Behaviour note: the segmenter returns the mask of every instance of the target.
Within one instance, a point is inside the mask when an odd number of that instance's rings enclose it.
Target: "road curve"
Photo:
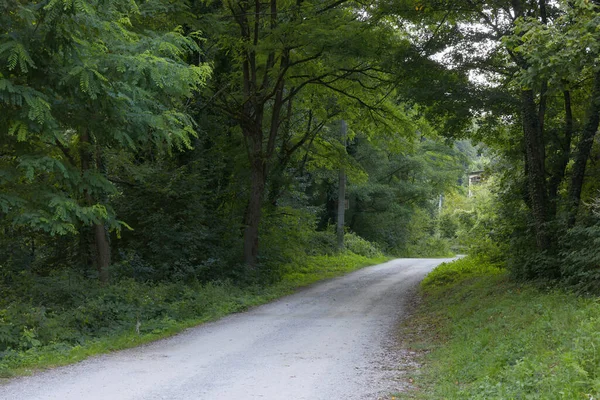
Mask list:
[[[446,259],[398,259],[319,284],[266,305],[188,330],[174,337],[136,348],[93,358],[77,364],[40,373],[30,377],[18,378],[0,386],[0,400],[192,400],[262,399],[271,400],[294,399],[377,399],[383,394],[400,389],[393,370],[398,357],[394,355],[392,330],[403,312],[411,293],[426,273]]]

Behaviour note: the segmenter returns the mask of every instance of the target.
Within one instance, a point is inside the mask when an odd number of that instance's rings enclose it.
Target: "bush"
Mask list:
[[[354,233],[346,233],[344,237],[344,244],[346,249],[356,254],[361,256],[370,258],[375,257],[380,257],[384,254],[376,247],[376,245],[362,238]]]
[[[324,255],[333,255],[337,250],[337,243],[336,234],[333,226],[329,226],[326,230],[322,231],[316,231],[311,234],[309,241],[308,248],[306,249],[306,253],[311,256]]]
[[[262,231],[260,265],[258,275],[253,278],[260,283],[273,283],[281,280],[285,272],[284,266],[296,260],[303,260],[307,254],[306,249],[310,248],[310,243],[314,241],[315,237],[324,237],[324,235],[315,233],[316,217],[308,210],[298,210],[291,207],[282,206],[275,209],[268,210],[261,226]],[[318,248],[313,248],[311,253],[318,254]]]
[[[466,278],[471,277],[502,273],[503,269],[485,259],[478,257],[469,256],[450,262],[441,264],[425,277],[421,284],[423,288],[428,289],[446,286]]]
[[[150,326],[158,327],[166,320],[183,320],[205,315],[219,314],[218,308],[232,299],[240,290],[226,283],[189,286],[173,283],[153,284],[137,282],[131,279],[121,281],[100,290],[99,286],[93,288],[88,284],[88,296],[79,298],[78,303],[44,301],[38,304],[39,299],[50,299],[52,293],[61,293],[71,289],[72,285],[63,275],[38,281],[32,288],[32,293],[36,293],[36,297],[27,302],[14,301],[0,308],[0,351],[13,350],[27,350],[33,347],[45,346],[58,342],[73,346],[101,337],[134,329],[139,321],[144,332]]]
[[[195,283],[160,283],[140,282],[130,278],[102,287],[95,281],[84,279],[74,274],[58,274],[44,278],[32,277],[22,280],[21,285],[26,285],[31,297],[11,295],[0,299],[0,376],[7,375],[16,368],[27,366],[37,367],[75,361],[95,353],[131,346],[178,331],[185,327],[257,305],[291,292],[297,287],[352,271],[362,266],[385,261],[385,257],[369,258],[347,251],[340,254],[298,257],[293,262],[277,267],[282,276],[279,282],[268,285],[241,285],[223,281],[205,284]],[[374,249],[360,240],[356,240],[367,253]]]
[[[581,291],[587,292],[600,293],[600,222],[589,226],[576,226],[567,233],[561,253],[561,271],[562,277],[566,284],[572,286]]]
[[[439,228],[441,236],[446,239],[454,239],[457,237],[457,233],[460,226],[460,223],[456,213],[443,213],[439,218]]]
[[[406,251],[401,255],[408,257],[449,257],[455,255],[452,251],[450,242],[444,238],[432,236],[424,236],[417,241],[407,246]]]

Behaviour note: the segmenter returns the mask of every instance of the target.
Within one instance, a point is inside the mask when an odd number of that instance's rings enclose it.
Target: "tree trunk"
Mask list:
[[[109,280],[109,273],[108,269],[110,265],[111,259],[110,254],[111,252],[106,230],[104,224],[95,224],[94,227],[95,259],[96,266],[98,271],[100,283],[107,284]]]
[[[95,269],[95,256],[94,258],[95,246],[93,240],[93,236],[91,227],[87,225],[82,225],[79,229],[79,234],[78,251],[79,261],[82,268],[82,272],[84,277],[88,278],[92,269]]]
[[[338,250],[342,251],[344,248],[344,234],[345,214],[346,180],[346,176],[344,168],[340,166],[339,175],[338,202],[337,213],[337,244]],[[341,122],[341,128],[342,140],[345,146],[346,139],[347,127],[346,123],[343,119]]]
[[[109,273],[108,269],[110,264],[110,245],[104,225],[96,222],[92,227],[92,233],[94,238],[92,248],[89,254],[92,259],[90,264],[94,264],[98,272],[99,279],[101,283],[106,284],[109,279]],[[92,153],[91,149],[92,145],[90,136],[88,131],[85,129],[81,136],[80,141],[82,145],[81,152],[81,165],[82,173],[84,173],[92,168]],[[84,193],[85,200],[88,206],[92,206],[95,202],[91,194],[87,189]]]
[[[566,90],[563,93],[564,101],[565,115],[564,140],[557,139],[556,149],[558,153],[558,159],[553,161],[554,167],[555,167],[548,182],[549,207],[550,217],[552,218],[556,217],[558,197],[558,189],[565,176],[565,172],[570,158],[570,151],[573,132],[573,120],[570,91]]]
[[[543,149],[544,143],[539,123],[539,116],[535,106],[534,94],[532,90],[523,90],[521,93],[523,128],[526,153],[528,188],[534,222],[537,246],[538,250],[542,251],[550,249],[551,243],[546,224],[548,222],[547,215],[547,195],[545,173],[545,162]]]
[[[597,132],[600,121],[600,71],[596,73],[590,102],[586,116],[586,122],[577,146],[569,190],[569,218],[568,222],[569,226],[573,226],[576,222],[576,218],[580,202],[582,189],[584,181],[587,163],[592,149],[595,136]]]
[[[259,228],[261,217],[262,200],[264,195],[266,174],[264,161],[259,157],[254,157],[251,163],[251,187],[250,196],[246,213],[244,237],[244,262],[251,268],[255,268],[257,262],[259,243]]]
[[[263,139],[262,126],[263,112],[264,108],[261,106],[253,105],[243,111],[247,118],[248,124],[242,124],[242,131],[245,138],[250,164],[250,193],[246,210],[244,223],[245,227],[243,240],[244,244],[243,256],[245,264],[251,268],[256,268],[259,245],[259,228],[261,217],[261,212],[266,180],[266,162],[263,150]]]

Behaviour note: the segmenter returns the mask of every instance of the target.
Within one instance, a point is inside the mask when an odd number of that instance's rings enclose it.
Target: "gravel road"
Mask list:
[[[446,259],[398,259],[319,284],[269,304],[188,330],[174,337],[136,348],[93,358],[77,364],[39,373],[33,376],[15,379],[0,387],[0,400],[150,400],[159,399],[178,400],[263,399],[272,400],[295,399],[322,400],[341,399],[377,399],[402,387],[396,367],[404,357],[394,345],[394,327],[403,314],[416,285],[427,272]]]

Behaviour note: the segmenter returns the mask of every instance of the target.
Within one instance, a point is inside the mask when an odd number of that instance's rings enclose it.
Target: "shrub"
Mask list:
[[[566,235],[561,253],[561,274],[566,284],[573,286],[579,290],[589,292],[600,293],[600,221],[590,226],[577,226],[571,229]]]
[[[501,273],[503,269],[482,258],[478,257],[469,256],[450,262],[441,264],[425,277],[421,284],[423,288],[428,289],[445,286],[459,281],[467,277],[473,277],[477,276]]]
[[[450,243],[447,239],[433,236],[426,236],[421,238],[417,241],[407,246],[407,249],[403,256],[412,257],[446,257],[453,256]]]
[[[336,236],[333,226],[329,226],[326,230],[322,231],[316,231],[312,233],[309,239],[309,244],[306,250],[307,254],[312,256],[323,255],[333,255],[337,251],[337,247]]]
[[[325,255],[298,257],[290,263],[279,266],[278,270],[283,276],[279,282],[269,285],[238,285],[226,280],[204,284],[194,282],[186,284],[179,282],[140,282],[130,277],[101,288],[96,281],[86,280],[73,274],[56,274],[45,278],[33,277],[24,280],[19,284],[26,285],[31,297],[18,296],[2,297],[0,304],[0,376],[6,376],[16,368],[30,366],[36,367],[74,361],[94,353],[141,343],[154,338],[178,331],[187,326],[245,309],[291,292],[297,287],[307,285],[321,279],[337,276],[354,270],[362,266],[385,261],[384,256],[377,259],[364,257],[348,251],[333,256]],[[357,239],[365,251],[372,252],[373,248]]]
[[[369,258],[382,256],[382,252],[376,247],[376,245],[362,238],[354,233],[346,233],[344,237],[344,244],[346,249],[358,255]]]

